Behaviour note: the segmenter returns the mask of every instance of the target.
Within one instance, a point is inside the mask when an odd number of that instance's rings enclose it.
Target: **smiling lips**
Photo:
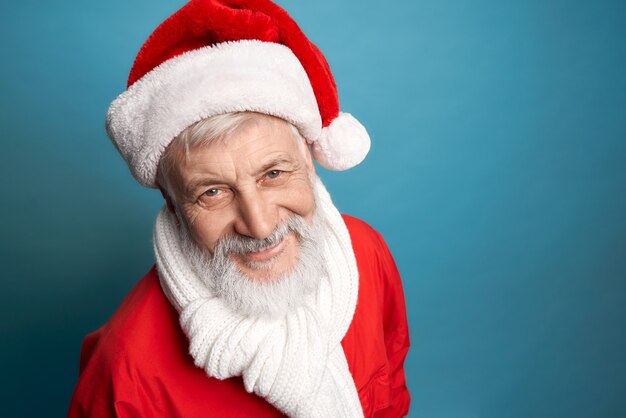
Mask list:
[[[249,261],[253,261],[260,262],[266,261],[274,257],[283,251],[287,241],[288,240],[284,239],[276,245],[257,252],[249,252],[241,254],[243,258]]]

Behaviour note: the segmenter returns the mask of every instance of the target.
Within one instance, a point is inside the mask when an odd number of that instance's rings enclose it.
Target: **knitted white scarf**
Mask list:
[[[341,344],[355,311],[358,289],[358,271],[347,228],[321,182],[318,178],[314,184],[318,195],[317,210],[322,212],[322,221],[326,223],[326,231],[322,251],[328,266],[328,277],[321,278],[320,288],[304,304],[281,317],[269,318],[247,317],[233,310],[211,292],[196,275],[181,250],[179,229],[174,216],[165,207],[159,212],[154,229],[154,246],[161,285],[169,300],[180,314],[180,324],[190,341],[190,352],[197,366],[204,369],[208,375],[220,379],[242,376],[246,390],[262,397],[288,416],[299,417],[362,417],[363,413],[358,396]]]

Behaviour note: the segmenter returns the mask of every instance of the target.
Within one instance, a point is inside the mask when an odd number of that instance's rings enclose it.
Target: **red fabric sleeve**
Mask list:
[[[146,276],[138,282],[106,324],[98,330],[85,338],[81,351],[79,379],[69,407],[69,418],[136,418],[140,417],[195,418],[208,416],[238,418],[278,417],[283,415],[263,399],[246,391],[240,378],[221,380],[208,377],[203,369],[196,367],[188,351],[188,341],[178,322],[178,314],[166,298],[160,286],[156,268],[152,268]]]
[[[399,272],[391,254],[381,235],[376,233],[380,246],[380,274],[385,278],[383,323],[386,352],[389,364],[391,389],[391,406],[376,413],[374,417],[402,417],[408,414],[410,402],[410,395],[406,383],[404,368],[404,362],[410,345],[409,334],[404,294]]]
[[[86,337],[81,350],[81,374],[70,404],[68,418],[137,418],[147,416],[142,411],[140,398],[137,396],[140,389],[140,382],[135,381],[132,377],[132,368],[122,360],[117,366],[109,367],[108,362],[89,363],[89,359],[92,355],[92,344],[97,338],[97,332]]]

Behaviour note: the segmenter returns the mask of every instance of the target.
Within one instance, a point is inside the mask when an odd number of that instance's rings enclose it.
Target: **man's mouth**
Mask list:
[[[278,255],[284,248],[286,244],[286,240],[284,237],[280,242],[273,246],[264,249],[259,251],[242,253],[241,256],[248,261],[262,262],[270,259]]]

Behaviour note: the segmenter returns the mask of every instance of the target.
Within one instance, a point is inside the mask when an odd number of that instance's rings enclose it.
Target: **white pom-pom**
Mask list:
[[[339,112],[341,113],[332,121],[330,125],[322,129],[321,135],[314,143],[312,149],[313,155],[315,159],[321,166],[330,170],[339,171],[346,170],[355,166],[362,162],[369,151],[371,143],[368,133],[358,120],[348,113]]]

